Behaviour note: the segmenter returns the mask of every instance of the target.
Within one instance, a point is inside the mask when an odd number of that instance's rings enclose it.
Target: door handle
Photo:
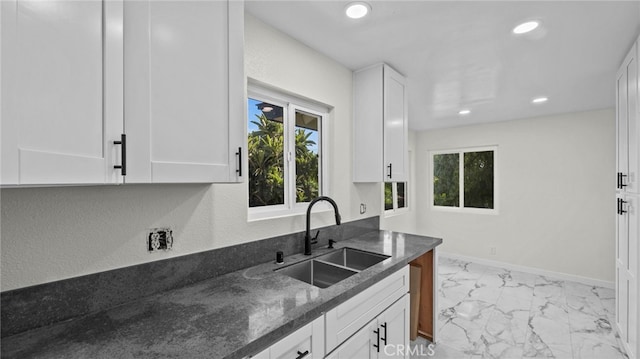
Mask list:
[[[121,164],[119,165],[114,165],[114,169],[119,169],[121,170],[121,174],[122,176],[126,176],[127,171],[126,158],[126,134],[121,134],[121,140],[119,141],[113,141],[114,145],[121,145]]]

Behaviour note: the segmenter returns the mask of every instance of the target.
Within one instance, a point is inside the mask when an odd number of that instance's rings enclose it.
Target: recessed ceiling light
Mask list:
[[[467,109],[462,109],[464,110],[460,110],[459,113],[461,115],[467,115],[471,113],[471,111]]]
[[[523,34],[531,31],[535,29],[540,25],[537,21],[530,21],[521,24],[517,26],[513,29],[513,33],[516,34]]]
[[[348,4],[345,10],[346,15],[350,18],[355,19],[363,18],[370,12],[371,8],[369,4],[362,2],[353,2]]]
[[[548,99],[547,97],[537,97],[539,98],[534,98],[532,101],[532,103],[536,104],[541,103],[543,103],[549,100]]]

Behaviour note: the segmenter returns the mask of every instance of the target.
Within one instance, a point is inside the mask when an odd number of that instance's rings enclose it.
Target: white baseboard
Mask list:
[[[480,264],[490,266],[498,267],[510,270],[518,271],[560,280],[565,280],[572,281],[588,285],[597,286],[607,288],[614,289],[614,282],[607,281],[591,278],[559,272],[545,270],[533,267],[515,265],[510,263],[491,260],[475,257],[461,255],[442,251],[438,251],[438,256]]]

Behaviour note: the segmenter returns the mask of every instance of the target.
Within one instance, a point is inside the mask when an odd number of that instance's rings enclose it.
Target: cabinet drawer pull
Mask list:
[[[242,148],[240,147],[238,147],[238,152],[236,152],[236,154],[238,157],[238,168],[236,169],[236,173],[238,173],[238,177],[242,177]]]
[[[297,355],[296,359],[300,359],[303,358],[309,354],[309,350],[307,350],[304,352],[297,351],[298,357]]]
[[[121,145],[121,164],[119,165],[114,165],[114,169],[121,169],[121,174],[122,176],[126,176],[127,169],[126,162],[126,136],[125,134],[121,134],[121,140],[119,141],[114,141],[114,145]]]
[[[379,354],[380,350],[380,334],[379,329],[377,329],[373,331],[376,335],[376,344],[373,345],[376,349]]]
[[[387,344],[387,322],[383,323],[385,324],[381,324],[381,327],[384,328],[384,337],[381,338],[381,339],[384,343],[385,347]]]

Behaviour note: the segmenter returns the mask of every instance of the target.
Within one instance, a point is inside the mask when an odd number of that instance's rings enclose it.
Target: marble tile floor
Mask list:
[[[614,291],[608,288],[597,287],[569,281],[551,279],[542,276],[441,257],[438,262],[439,298],[438,309],[439,342],[432,351],[427,349],[429,342],[421,338],[412,343],[414,349],[410,359],[427,358],[449,358],[453,359],[500,358],[621,359],[627,358],[613,325],[615,312]]]

